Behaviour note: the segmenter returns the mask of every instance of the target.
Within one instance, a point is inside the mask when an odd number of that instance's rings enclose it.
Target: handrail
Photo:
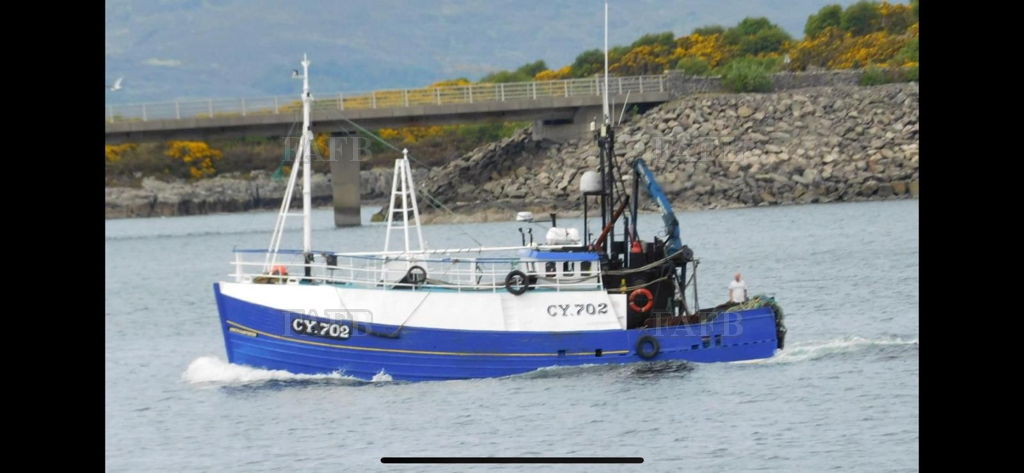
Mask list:
[[[600,95],[603,77],[502,83],[484,83],[456,86],[377,90],[365,92],[326,93],[315,99],[312,106],[314,112],[403,108],[428,105],[446,105],[533,100],[543,98]],[[158,120],[200,120],[224,117],[263,115],[300,114],[302,109],[301,100],[295,95],[282,96],[233,98],[215,98],[155,103],[107,104],[105,111],[106,121],[111,123]],[[609,77],[609,89],[614,96],[629,93],[664,92],[666,74],[654,75]]]
[[[273,272],[268,272],[264,259],[256,256],[245,262],[243,256],[259,254],[252,251],[235,251],[235,271],[231,275],[235,281],[244,283],[271,282],[295,284],[302,283],[326,283],[385,289],[440,289],[497,291],[505,288],[506,277],[514,270],[521,271],[533,280],[530,285],[537,289],[570,290],[590,290],[603,288],[603,279],[599,263],[583,265],[581,261],[535,261],[528,258],[450,258],[433,260],[422,258],[393,258],[371,259],[358,256],[332,255],[331,263],[314,261],[307,263],[303,260],[291,263],[280,261]],[[426,280],[419,282],[403,282],[411,266],[424,268]],[[279,265],[285,268],[284,274],[274,274]]]

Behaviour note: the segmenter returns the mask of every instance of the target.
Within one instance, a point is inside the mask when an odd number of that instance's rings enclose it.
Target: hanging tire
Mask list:
[[[403,279],[409,284],[416,286],[422,285],[426,280],[427,275],[426,271],[423,267],[416,265],[412,265],[408,270],[404,278]]]
[[[637,341],[636,348],[636,352],[639,357],[646,360],[654,358],[660,351],[660,344],[656,338],[650,335],[643,335]]]
[[[505,277],[505,286],[508,291],[514,295],[520,295],[526,292],[529,288],[529,279],[526,274],[518,270],[513,270]]]

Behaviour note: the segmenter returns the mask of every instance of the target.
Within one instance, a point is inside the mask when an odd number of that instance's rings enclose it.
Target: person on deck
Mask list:
[[[747,301],[747,288],[745,282],[743,281],[740,273],[735,273],[733,282],[732,280],[728,286],[729,296],[729,303],[739,303]]]

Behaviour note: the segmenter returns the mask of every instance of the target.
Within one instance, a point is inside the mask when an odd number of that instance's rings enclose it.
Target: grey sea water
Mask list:
[[[891,472],[918,470],[918,201],[893,201],[739,209],[680,213],[683,239],[702,261],[698,282],[702,307],[724,302],[731,274],[741,270],[752,294],[772,293],[784,309],[789,330],[785,349],[771,359],[729,364],[663,363],[547,369],[508,378],[423,383],[359,382],[340,375],[300,376],[227,364],[211,284],[229,275],[232,248],[265,248],[276,215],[272,212],[150,219],[109,220],[106,224],[106,467],[108,471],[355,471],[512,471]],[[382,465],[380,456],[643,456],[641,465]],[[472,237],[490,246],[519,244],[518,223],[424,226],[429,247],[470,246]],[[372,250],[382,246],[383,226],[334,229],[330,210],[314,211],[314,246],[319,249]],[[639,231],[645,238],[660,230],[659,215],[642,215]],[[296,227],[285,236],[296,247],[302,232]],[[559,219],[560,226],[580,226],[580,219]]]

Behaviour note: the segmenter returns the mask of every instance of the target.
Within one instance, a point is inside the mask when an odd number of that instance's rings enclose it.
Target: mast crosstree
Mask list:
[[[426,249],[422,235],[417,201],[407,149],[402,149],[403,157],[396,160],[390,201],[387,219],[387,227],[384,248],[385,253],[390,252],[391,232],[398,224],[394,218],[395,213],[401,213],[401,225],[404,238],[404,253],[421,252]],[[410,245],[410,228],[415,228],[418,247],[414,250]],[[413,218],[411,224],[409,217],[411,211]],[[396,207],[400,198],[401,208]]]

